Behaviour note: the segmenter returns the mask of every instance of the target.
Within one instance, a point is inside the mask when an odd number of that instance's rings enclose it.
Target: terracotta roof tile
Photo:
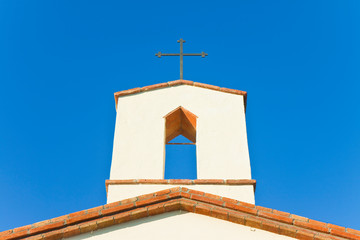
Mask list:
[[[244,96],[244,106],[246,111],[247,92],[234,89],[224,88],[212,85],[201,83],[185,80],[174,80],[176,81],[172,81],[164,83],[160,83],[152,85],[125,90],[117,92],[114,93],[116,108],[117,110],[118,98],[119,97],[126,96],[138,93],[154,90],[169,87],[177,86],[182,85],[186,85],[208,89],[233,94],[240,95]]]
[[[106,189],[106,193],[108,190],[108,186],[111,185],[117,185],[140,184],[153,184],[174,185],[250,185],[254,186],[254,190],[255,192],[256,184],[256,180],[252,179],[198,179],[194,180],[186,179],[135,179],[124,179],[122,180],[106,180],[105,183]]]
[[[0,233],[0,239],[5,240],[26,238],[31,239],[55,240],[74,236],[130,221],[137,219],[173,211],[182,210],[197,213],[243,225],[299,239],[351,239],[360,240],[360,231],[355,230],[321,222],[275,210],[261,207],[231,199],[181,187],[177,187],[121,201],[74,213],[18,228],[5,231]]]

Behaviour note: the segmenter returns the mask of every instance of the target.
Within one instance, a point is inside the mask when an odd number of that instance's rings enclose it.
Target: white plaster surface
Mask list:
[[[197,214],[178,211],[172,212],[136,220],[99,230],[89,233],[83,234],[69,238],[71,240],[92,239],[90,240],[117,239],[167,239],[179,240],[184,239],[188,240],[195,239],[197,240],[202,239],[212,240],[225,239],[268,240],[279,240],[294,239],[292,238],[265,231],[206,216]]]
[[[192,86],[181,85],[127,96],[119,97],[113,149],[113,155],[110,179],[134,179],[138,178],[153,179],[162,179],[164,175],[165,144],[165,121],[163,117],[177,107],[181,106],[198,116],[197,121],[197,175],[199,179],[251,179],[251,175],[246,130],[243,96],[216,91]]]
[[[253,186],[244,185],[240,186],[232,185],[180,185],[182,187],[205,192],[221,196],[230,198],[249,203],[255,204],[254,195],[254,191]],[[134,197],[141,195],[155,192],[174,187],[179,187],[179,185],[170,185],[150,184],[144,184],[134,185],[128,184],[130,185],[108,185],[108,194],[107,203],[110,203]]]
[[[180,85],[131,95],[118,98],[117,112],[110,177],[111,180],[132,179],[164,179],[165,153],[165,115],[180,106],[188,110],[197,116],[196,148],[197,162],[197,179],[251,179],[251,173],[247,139],[244,105],[244,100],[242,95],[231,94],[192,86]],[[112,189],[108,194],[109,199],[117,199],[123,192],[117,193]],[[250,194],[244,198],[249,202],[253,202],[253,191],[246,191],[242,194]],[[131,187],[138,188],[137,184]],[[214,191],[218,188],[213,185]],[[242,187],[238,190],[247,189]]]

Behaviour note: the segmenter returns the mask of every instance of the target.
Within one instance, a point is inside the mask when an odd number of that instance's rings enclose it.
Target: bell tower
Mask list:
[[[179,186],[223,196],[254,204],[254,194],[256,181],[251,178],[251,172],[248,148],[245,116],[246,100],[247,92],[230,89],[184,80],[177,80],[165,83],[122,91],[115,93],[116,112],[117,111],[110,179],[106,181],[108,203]],[[196,165],[197,179],[164,179],[166,159],[165,145],[179,135],[183,135],[196,146]]]

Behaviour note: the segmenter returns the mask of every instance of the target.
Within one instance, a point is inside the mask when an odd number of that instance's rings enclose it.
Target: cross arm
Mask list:
[[[180,56],[180,54],[174,53],[163,53],[159,52],[154,55],[158,56],[160,58],[162,56]]]
[[[200,53],[185,53],[182,55],[187,56],[202,56],[203,57],[208,56],[208,54],[204,52]]]
[[[182,54],[176,53],[165,53],[157,52],[159,53],[154,54],[159,57],[159,58],[163,56],[179,56]],[[208,55],[207,53],[203,52],[201,53],[184,53],[181,55],[186,56],[200,56],[204,57]]]

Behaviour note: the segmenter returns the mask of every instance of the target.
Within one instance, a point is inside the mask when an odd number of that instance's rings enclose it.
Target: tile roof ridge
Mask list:
[[[183,187],[176,187],[107,204],[97,207],[77,212],[40,222],[9,230],[0,233],[0,238],[5,240],[26,238],[31,239],[60,239],[77,235],[134,220],[167,212],[179,210],[201,214],[217,218],[239,224],[299,239],[360,239],[360,231],[331,224],[317,221],[285,212],[263,207],[248,203],[200,191],[190,189]]]
[[[115,92],[114,95],[116,108],[117,110],[118,99],[119,97],[131,95],[163,88],[177,86],[182,85],[186,85],[198,87],[222,92],[227,93],[233,94],[240,95],[244,96],[244,106],[246,109],[246,105],[247,93],[248,92],[239,90],[226,88],[208,84],[196,82],[188,80],[184,80],[180,79],[180,80],[169,81],[169,82],[155,84],[142,87],[139,87],[121,91]]]

